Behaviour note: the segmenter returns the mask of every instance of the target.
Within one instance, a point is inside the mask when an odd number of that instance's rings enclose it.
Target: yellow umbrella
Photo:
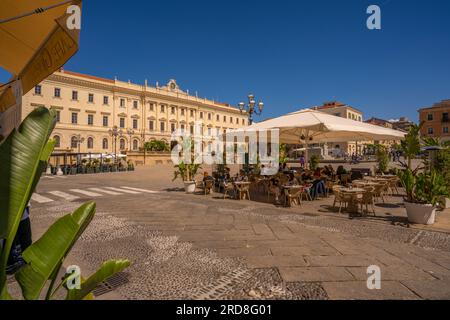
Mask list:
[[[66,1],[62,0],[1,0],[0,5],[0,66],[11,73],[13,77],[11,82],[0,87],[0,113],[17,103],[17,93],[27,92],[55,71],[62,67],[66,61],[75,54],[78,49],[79,33],[79,21],[81,17],[81,0]]]

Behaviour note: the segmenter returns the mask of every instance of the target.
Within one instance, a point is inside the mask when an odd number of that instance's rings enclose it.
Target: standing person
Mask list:
[[[300,157],[300,165],[303,170],[305,167],[305,157],[303,153]]]
[[[10,275],[15,273],[22,267],[26,264],[22,256],[22,254],[32,243],[31,223],[29,218],[30,212],[30,204],[28,204],[23,215],[16,234],[15,238],[13,242],[8,260],[6,271],[7,274]]]

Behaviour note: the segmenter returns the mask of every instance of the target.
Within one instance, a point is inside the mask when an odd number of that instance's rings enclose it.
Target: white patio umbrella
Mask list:
[[[296,112],[255,124],[245,129],[246,132],[255,131],[277,129],[279,130],[280,143],[293,144],[307,144],[306,153],[309,145],[317,143],[338,142],[359,141],[401,140],[406,136],[404,132],[386,128],[331,115],[319,111],[307,109]]]

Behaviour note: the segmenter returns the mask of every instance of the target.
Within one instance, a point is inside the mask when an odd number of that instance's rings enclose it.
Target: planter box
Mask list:
[[[407,213],[409,222],[416,224],[431,225],[435,223],[436,215],[436,207],[430,204],[421,204],[405,202],[405,206]]]

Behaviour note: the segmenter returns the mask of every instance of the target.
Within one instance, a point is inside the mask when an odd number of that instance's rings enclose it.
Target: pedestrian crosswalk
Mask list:
[[[79,200],[81,197],[86,198],[97,198],[106,196],[111,195],[115,196],[126,195],[136,195],[145,193],[148,194],[156,194],[160,192],[146,189],[123,186],[121,187],[99,187],[83,189],[71,189],[63,192],[59,190],[49,191],[41,193],[34,193],[31,198],[32,201],[40,204],[44,204],[54,202],[59,200],[72,201]]]

